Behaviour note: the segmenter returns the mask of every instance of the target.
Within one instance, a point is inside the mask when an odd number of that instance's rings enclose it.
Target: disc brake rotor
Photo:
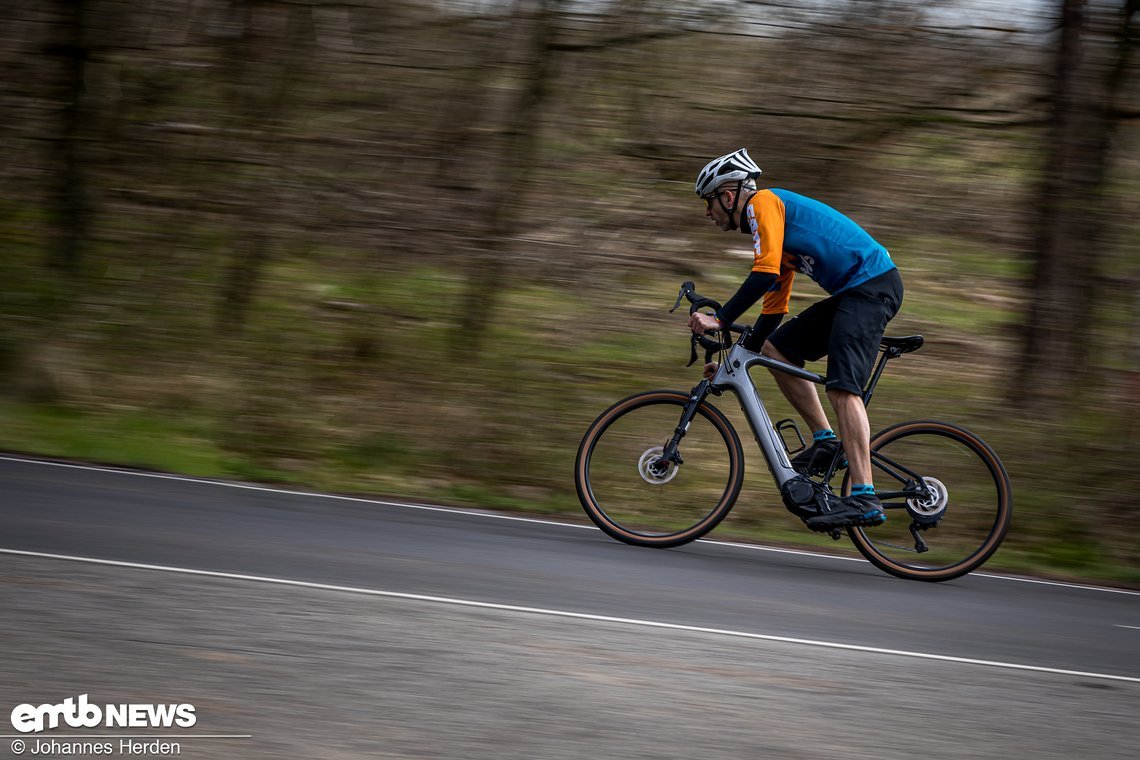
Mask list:
[[[926,493],[922,498],[907,498],[908,509],[914,514],[925,518],[932,518],[940,515],[947,507],[949,499],[948,490],[942,482],[932,477],[924,477],[923,482]]]
[[[662,485],[672,480],[677,474],[679,469],[675,463],[665,462],[663,471],[655,472],[656,466],[660,464],[664,451],[663,447],[658,446],[646,450],[641,456],[638,463],[638,471],[642,478],[647,482],[654,485]]]

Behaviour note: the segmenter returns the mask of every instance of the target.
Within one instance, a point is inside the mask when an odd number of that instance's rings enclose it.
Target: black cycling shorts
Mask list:
[[[897,269],[893,269],[866,282],[813,304],[774,332],[768,339],[779,352],[791,362],[800,366],[806,361],[813,361],[828,356],[825,388],[846,390],[861,395],[871,372],[886,325],[899,310],[903,297],[903,284]]]

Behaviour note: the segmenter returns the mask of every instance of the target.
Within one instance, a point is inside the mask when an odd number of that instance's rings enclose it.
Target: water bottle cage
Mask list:
[[[779,434],[785,449],[786,453],[790,456],[806,449],[806,443],[795,421],[789,417],[776,423],[774,427]],[[798,448],[793,449],[788,446],[787,440],[784,431],[789,429],[794,433],[799,444]]]

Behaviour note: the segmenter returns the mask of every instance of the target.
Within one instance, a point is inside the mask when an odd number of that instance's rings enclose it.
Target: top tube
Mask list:
[[[804,379],[821,385],[825,383],[825,378],[818,374],[797,366],[787,363],[759,354],[753,354],[755,358],[745,362],[745,369],[753,365],[759,364],[769,369],[778,371]],[[748,350],[741,347],[744,352]]]
[[[771,358],[751,351],[744,347],[740,341],[733,346],[726,361],[733,362],[733,369],[746,369],[758,364],[767,368],[807,380],[821,385],[825,383],[825,378],[818,374],[794,365]],[[740,358],[736,355],[738,351],[747,354],[748,358],[744,359],[742,368]]]

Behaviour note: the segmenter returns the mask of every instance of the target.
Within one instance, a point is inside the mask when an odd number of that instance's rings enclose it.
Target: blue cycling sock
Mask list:
[[[857,484],[852,486],[851,494],[852,496],[871,495],[875,495],[875,490],[873,484]]]
[[[835,439],[836,437],[832,429],[825,429],[821,430],[813,431],[813,442],[818,442],[818,441]]]

